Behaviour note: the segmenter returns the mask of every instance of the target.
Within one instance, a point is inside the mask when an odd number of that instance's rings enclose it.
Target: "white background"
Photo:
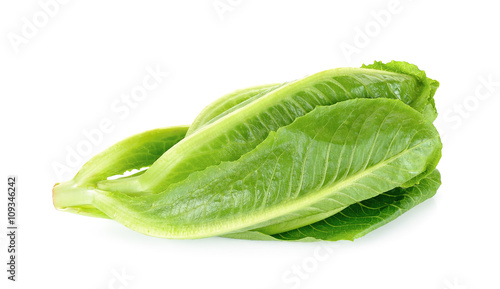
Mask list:
[[[37,1],[1,1],[0,12],[1,178],[4,183],[8,174],[19,175],[19,281],[15,284],[6,281],[5,264],[7,259],[5,231],[0,237],[1,288],[297,288],[404,288],[481,289],[500,288],[500,238],[499,141],[500,53],[498,8],[495,1],[382,1],[212,1],[74,1],[49,7],[50,17]],[[414,63],[442,84],[435,95],[440,117],[436,123],[444,139],[443,157],[439,165],[443,183],[436,196],[393,222],[354,242],[316,243],[261,242],[214,238],[198,240],[165,240],[142,235],[111,221],[58,212],[52,207],[51,190],[55,182],[71,179],[80,166],[93,155],[125,137],[153,128],[190,123],[203,107],[225,93],[248,86],[292,80],[327,69],[395,59]],[[155,88],[125,111],[124,96],[139,88],[149,68],[169,72]],[[101,121],[107,119],[113,124],[80,160],[66,161],[68,152],[87,142],[84,132],[98,129]],[[5,227],[6,193],[2,193],[0,211],[2,231]],[[53,168],[62,164],[69,169],[61,174]]]

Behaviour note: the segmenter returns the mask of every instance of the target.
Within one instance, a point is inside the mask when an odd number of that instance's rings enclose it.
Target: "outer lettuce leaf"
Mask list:
[[[82,167],[73,180],[54,185],[53,193],[54,205],[62,210],[84,215],[90,216],[107,218],[107,216],[94,207],[89,200],[89,192],[97,186],[97,182],[105,180],[109,177],[122,174],[125,172],[150,166],[170,148],[184,138],[188,128],[187,126],[179,126],[174,127],[155,129],[151,130],[132,136],[117,143],[95,156]],[[72,206],[67,207],[68,203]]]
[[[223,96],[219,98],[203,109],[193,122],[188,131],[187,135],[189,135],[197,131],[197,130],[232,111],[235,106],[239,108],[241,103],[248,104],[247,100],[252,101],[257,99],[264,94],[278,88],[285,84],[270,84],[266,85],[256,86],[238,90]],[[422,110],[425,115],[429,115],[429,119],[433,121],[437,115],[433,97],[440,83],[427,77],[424,71],[419,70],[417,66],[409,63],[398,61],[393,61],[386,64],[379,62],[375,62],[369,65],[363,65],[362,68],[367,68],[371,69],[388,71],[410,75],[415,77],[418,81],[422,83],[421,100],[427,100],[426,107]],[[430,90],[424,89],[428,86]]]
[[[313,241],[324,240],[328,241],[347,240],[353,240],[359,238],[376,229],[390,222],[417,205],[434,196],[441,183],[439,171],[435,170],[429,175],[420,181],[420,183],[410,188],[397,188],[367,200],[351,205],[337,214],[318,222],[297,229],[274,235],[269,235],[261,233],[257,231],[250,231],[226,235],[225,237],[242,239],[261,240]]]
[[[111,176],[121,174],[128,170],[141,168],[150,166],[171,147],[183,139],[188,129],[188,126],[178,126],[174,127],[155,129],[140,133],[125,139],[117,143],[95,156],[84,165],[73,179],[78,183],[96,183]]]
[[[92,204],[113,219],[137,231],[153,236],[171,238],[201,238],[251,230],[257,230],[270,234],[285,232],[322,220],[351,205],[377,196],[397,187],[427,170],[434,169],[440,157],[441,145],[437,131],[420,113],[398,100],[382,99],[356,99],[341,102],[331,106],[319,107],[288,125],[269,135],[266,140],[250,153],[244,155],[237,161],[225,162],[191,174],[183,181],[177,183],[160,193],[135,197],[119,192],[94,190]]]

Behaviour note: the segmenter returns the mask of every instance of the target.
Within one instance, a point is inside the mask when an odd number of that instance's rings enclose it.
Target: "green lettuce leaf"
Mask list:
[[[107,218],[107,216],[93,206],[89,200],[92,198],[91,192],[97,185],[97,183],[115,175],[120,175],[128,171],[149,167],[170,148],[184,138],[188,129],[187,125],[174,127],[155,129],[134,135],[117,143],[95,156],[85,164],[71,181],[55,184],[53,194],[54,205],[61,210],[88,216]],[[142,174],[140,171],[136,176]]]
[[[372,198],[351,205],[340,212],[330,217],[312,224],[293,230],[274,235],[270,235],[255,231],[250,231],[225,235],[224,237],[241,239],[262,240],[312,241],[324,240],[328,241],[349,240],[353,240],[359,238],[376,229],[390,222],[417,205],[434,196],[441,183],[439,171],[434,170],[431,174],[421,180],[419,184],[409,188],[396,188]]]

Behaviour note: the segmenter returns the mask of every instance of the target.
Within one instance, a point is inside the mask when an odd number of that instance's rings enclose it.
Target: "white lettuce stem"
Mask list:
[[[90,187],[89,188],[85,187],[88,185],[79,185],[72,180],[66,182],[58,183],[54,186],[53,191],[53,202],[56,209],[61,210],[65,210],[69,208],[74,207],[91,206],[93,203],[93,195],[94,189]]]

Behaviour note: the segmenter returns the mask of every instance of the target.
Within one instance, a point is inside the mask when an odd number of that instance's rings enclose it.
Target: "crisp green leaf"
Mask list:
[[[351,205],[340,212],[330,217],[315,223],[293,230],[274,235],[270,235],[255,231],[250,231],[226,235],[225,237],[244,239],[263,240],[311,241],[324,240],[330,241],[345,240],[353,240],[359,238],[376,229],[390,222],[417,205],[434,196],[441,183],[439,171],[435,170],[430,175],[420,181],[420,183],[410,188],[396,188],[372,198]]]
[[[187,126],[178,126],[174,127],[155,129],[151,130],[132,136],[117,143],[95,156],[85,164],[77,174],[73,180],[58,184],[54,188],[54,205],[60,209],[84,215],[107,218],[103,214],[93,206],[89,200],[89,190],[94,189],[99,181],[105,180],[109,177],[122,174],[128,171],[149,167],[171,147],[180,141],[186,133],[188,128]],[[67,201],[73,206],[68,207],[66,205]]]

